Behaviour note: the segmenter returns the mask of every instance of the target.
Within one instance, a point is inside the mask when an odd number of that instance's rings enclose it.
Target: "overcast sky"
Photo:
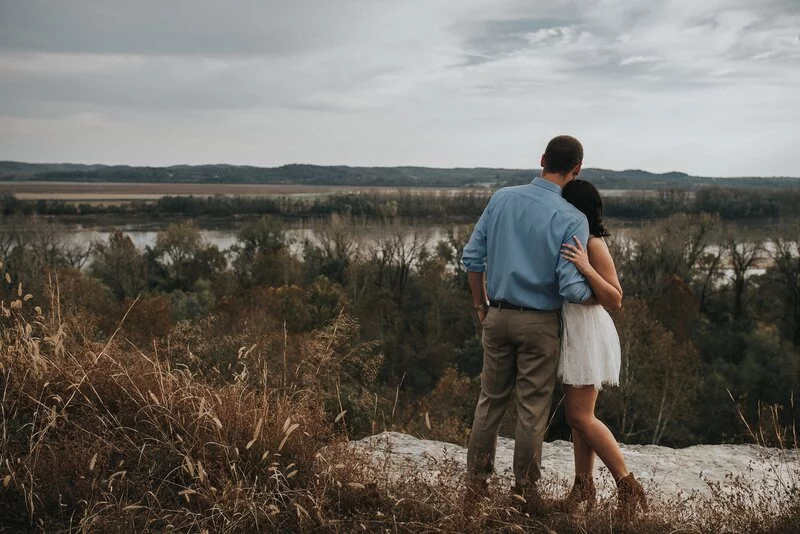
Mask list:
[[[360,0],[219,0],[0,0],[0,158],[36,162],[114,163],[144,165],[223,163],[273,166],[290,163],[534,168],[548,139],[566,132],[585,142],[585,166],[619,169],[639,168],[657,172],[676,170],[707,176],[800,175],[800,0]]]

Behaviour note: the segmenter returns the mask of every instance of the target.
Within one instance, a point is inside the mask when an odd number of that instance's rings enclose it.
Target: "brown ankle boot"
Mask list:
[[[555,507],[557,510],[568,513],[573,512],[581,502],[586,502],[589,509],[594,506],[596,499],[596,490],[592,476],[576,475],[573,486],[567,496],[562,500],[556,502]]]
[[[638,508],[641,507],[644,512],[647,512],[648,506],[645,494],[642,486],[634,477],[632,472],[617,482],[618,492],[618,504],[615,516],[618,520],[626,522],[635,518]]]

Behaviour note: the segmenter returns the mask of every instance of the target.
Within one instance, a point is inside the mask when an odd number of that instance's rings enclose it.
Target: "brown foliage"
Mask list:
[[[692,333],[700,316],[699,301],[695,296],[687,283],[677,276],[673,275],[662,280],[660,293],[655,296],[650,304],[651,312],[668,330],[672,332],[679,341],[688,342],[692,339]]]
[[[474,381],[451,367],[447,368],[434,389],[411,408],[404,411],[402,428],[407,432],[421,437],[463,445],[468,442],[472,418],[478,396],[479,389]]]
[[[187,329],[181,324],[149,353],[142,352],[118,335],[103,342],[92,342],[74,334],[85,317],[61,309],[55,293],[48,311],[35,308],[30,298],[19,289],[17,295],[0,303],[0,420],[2,427],[0,455],[0,525],[11,530],[110,532],[175,531],[208,532],[546,532],[616,532],[651,533],[677,530],[704,534],[718,531],[785,532],[797,526],[798,494],[795,485],[788,504],[773,514],[747,503],[759,490],[739,481],[717,491],[710,500],[683,498],[658,505],[634,524],[617,524],[612,519],[613,502],[604,499],[594,511],[576,517],[553,513],[538,517],[526,516],[504,487],[492,486],[491,498],[466,509],[462,508],[462,466],[452,459],[424,459],[403,472],[391,471],[378,454],[354,450],[336,436],[330,402],[338,403],[337,426],[362,412],[367,391],[356,386],[374,382],[380,355],[353,340],[358,325],[344,314],[321,330],[299,336],[254,325],[246,312],[223,347],[233,347],[258,332],[256,345],[242,344],[231,361],[231,375],[227,380],[200,361],[219,339],[213,321]],[[419,407],[428,413],[429,432],[457,440],[463,419],[474,406],[471,382],[451,368]],[[621,331],[634,322],[648,336],[669,343],[669,338],[643,307],[630,302],[628,318],[621,317]],[[543,483],[540,488],[547,497],[563,496],[567,488]],[[155,302],[147,311],[163,309]]]
[[[656,444],[661,441],[667,427],[679,423],[689,412],[701,381],[699,370],[699,354],[690,342],[680,340],[651,315],[648,305],[643,301],[627,298],[624,309],[615,316],[622,352],[622,362],[619,388],[609,388],[598,407],[599,417],[607,420],[620,430],[621,441],[636,439]]]
[[[126,299],[123,303],[121,310],[125,317],[120,334],[130,340],[134,345],[144,347],[150,344],[154,338],[160,339],[166,336],[173,326],[169,298],[163,295],[149,295],[134,299]]]
[[[175,368],[115,340],[74,351],[69,338],[74,317],[51,321],[42,316],[33,324],[24,321],[16,306],[4,331],[1,377],[3,388],[2,479],[6,488],[0,495],[0,512],[8,524],[25,524],[29,520],[48,531],[67,527],[93,531],[113,531],[173,528],[241,532],[259,529],[258,525],[297,529],[305,522],[297,507],[313,508],[308,495],[298,489],[315,483],[313,468],[317,451],[332,438],[317,389],[252,388],[240,380],[223,386],[213,386],[187,367]]]

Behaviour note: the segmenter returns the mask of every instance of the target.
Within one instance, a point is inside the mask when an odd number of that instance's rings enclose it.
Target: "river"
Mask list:
[[[469,230],[469,224],[425,224],[418,221],[406,221],[394,224],[366,223],[338,223],[327,220],[307,223],[290,223],[285,228],[290,252],[297,257],[301,257],[306,240],[317,244],[337,231],[356,249],[367,250],[390,238],[400,238],[407,247],[412,245],[415,239],[422,242],[429,251],[433,251],[439,242],[446,239],[448,230],[452,228],[465,232]],[[88,247],[90,243],[107,241],[113,231],[119,230],[128,235],[138,249],[155,246],[158,233],[167,227],[167,223],[125,223],[111,226],[107,225],[99,226],[76,224],[76,223],[57,225],[58,239],[73,246]],[[200,237],[208,244],[215,245],[221,250],[229,250],[236,242],[240,226],[230,223],[199,229]],[[747,272],[747,276],[762,275],[771,263],[770,253],[774,253],[774,244],[770,239],[761,243],[762,250],[759,258]],[[636,239],[637,229],[618,227],[616,239]],[[720,268],[724,279],[730,279],[734,273],[726,258]],[[718,245],[709,245],[705,253],[714,254],[718,252]]]
[[[290,225],[284,229],[290,244],[290,251],[297,256],[301,255],[305,240],[319,244],[324,235],[329,235],[335,231],[344,232],[347,239],[367,248],[371,247],[388,238],[400,235],[408,245],[413,241],[415,234],[424,242],[428,250],[433,250],[440,241],[446,238],[449,229],[455,227],[465,227],[468,225],[440,225],[402,224],[392,225],[370,224],[352,224],[341,227],[337,230],[333,230],[330,224],[314,223]],[[116,229],[128,235],[136,246],[141,250],[155,245],[157,235],[165,226],[125,224],[115,228],[86,226],[80,225],[68,226],[64,228],[63,239],[74,245],[88,245],[93,242],[107,241],[112,232]],[[204,242],[215,245],[221,250],[229,249],[237,242],[238,227],[226,227],[224,228],[200,228],[199,233]]]

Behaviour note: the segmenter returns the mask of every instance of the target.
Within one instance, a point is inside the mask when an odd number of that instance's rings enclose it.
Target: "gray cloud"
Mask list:
[[[639,167],[657,171],[674,169],[703,174],[798,174],[791,157],[800,113],[795,92],[800,83],[800,8],[795,1],[691,0],[601,0],[553,2],[518,0],[406,1],[310,0],[291,2],[184,0],[154,2],[0,0],[0,158],[158,164],[218,161],[267,165],[291,162],[534,167],[539,149],[552,134],[570,131],[584,138],[590,165],[617,168]]]
[[[238,0],[231,2],[208,0],[138,0],[133,2],[116,0],[80,0],[72,3],[49,0],[4,0],[0,22],[0,48],[12,50],[62,53],[215,56],[278,54],[300,53],[334,41],[351,28],[347,21],[351,15],[358,15],[354,2],[328,2],[321,0],[295,0],[291,2],[265,2],[257,0]],[[341,24],[329,24],[336,20]]]

